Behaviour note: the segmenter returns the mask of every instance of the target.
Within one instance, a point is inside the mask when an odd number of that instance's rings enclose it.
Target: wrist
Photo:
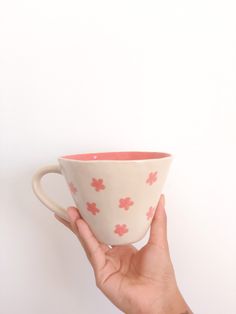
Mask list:
[[[126,311],[123,312],[126,314],[192,314],[192,312],[185,301],[177,286],[176,285],[165,289],[165,293],[160,294],[156,293],[156,297],[153,298],[151,302],[147,302],[143,299],[138,302],[132,303],[134,302],[129,302],[129,306],[126,307]]]
[[[176,289],[168,293],[164,296],[163,297],[161,301],[159,298],[159,300],[155,302],[152,306],[143,313],[141,314],[192,314],[191,310],[190,309],[185,301],[178,288],[176,288]]]

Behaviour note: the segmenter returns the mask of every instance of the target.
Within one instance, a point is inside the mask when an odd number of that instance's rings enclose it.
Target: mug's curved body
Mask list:
[[[58,158],[59,166],[59,171],[65,177],[76,206],[79,210],[82,217],[86,221],[98,240],[107,244],[114,245],[118,245],[132,243],[142,239],[149,228],[154,214],[165,182],[172,159],[170,154],[155,152],[113,152],[109,153],[99,153],[81,154],[66,156]],[[34,191],[44,204],[66,219],[67,215],[64,209],[58,208],[54,202],[52,205],[39,188],[39,172],[33,180]]]

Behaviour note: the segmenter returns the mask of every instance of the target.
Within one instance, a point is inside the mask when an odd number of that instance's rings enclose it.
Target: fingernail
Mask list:
[[[75,222],[80,216],[78,209],[75,207],[69,207],[67,210],[68,215],[70,219],[70,222]]]
[[[72,207],[68,207],[67,210],[68,215],[70,219],[71,220],[73,216],[73,214],[74,208]]]
[[[161,194],[161,199],[160,199],[162,207],[165,208],[165,198],[164,194]]]
[[[81,224],[80,220],[82,219],[78,219],[76,222],[77,227],[79,234],[80,232],[81,225],[80,222]]]
[[[75,207],[70,206],[70,207],[67,208],[67,211],[69,211]]]

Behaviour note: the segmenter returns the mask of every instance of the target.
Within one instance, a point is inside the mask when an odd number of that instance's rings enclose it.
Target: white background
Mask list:
[[[200,314],[236,314],[236,165],[236,6],[234,1],[188,1],[109,1],[1,0],[0,5],[0,201],[0,313],[5,314],[66,314],[121,313],[102,294],[95,286],[92,271],[76,238],[54,219],[52,213],[37,200],[31,189],[31,178],[36,169],[44,165],[56,163],[57,157],[65,154],[85,152],[125,150],[145,150],[170,152],[175,156],[164,190],[166,197],[170,247],[180,289],[195,313]],[[43,182],[50,195],[66,207],[73,204],[63,178],[52,174]],[[141,246],[146,242],[146,238],[136,246]]]

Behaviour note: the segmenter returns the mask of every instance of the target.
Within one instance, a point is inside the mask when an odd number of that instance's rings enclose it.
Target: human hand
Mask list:
[[[99,242],[95,237],[87,224],[80,215],[78,210],[74,207],[67,208],[70,219],[70,223],[57,216],[55,217],[73,232],[79,239],[93,268],[97,287],[107,296],[110,301],[122,311],[128,314],[188,314],[192,313],[190,309],[184,300],[178,288],[169,252],[167,237],[167,220],[165,210],[165,202],[164,195],[162,195],[151,224],[150,235],[148,242],[142,249],[138,250],[133,245],[119,245],[109,246]]]

